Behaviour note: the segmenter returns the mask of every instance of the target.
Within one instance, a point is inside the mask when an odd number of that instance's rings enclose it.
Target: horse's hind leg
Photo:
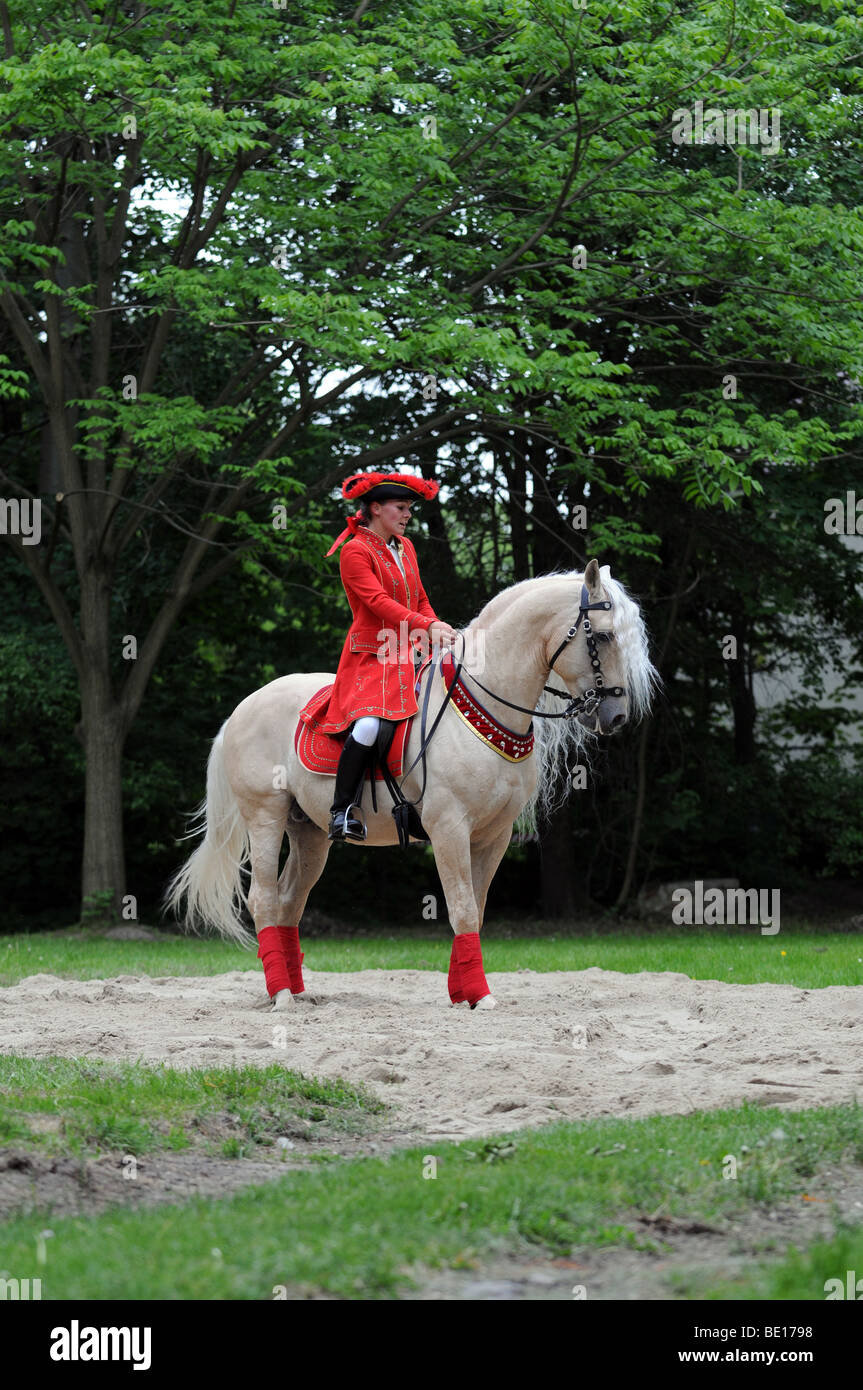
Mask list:
[[[285,992],[289,1001],[292,985],[287,949],[282,937],[280,909],[278,862],[285,826],[284,798],[280,797],[278,801],[264,806],[259,805],[245,817],[249,832],[251,881],[248,896],[248,909],[253,918],[259,946],[258,955],[263,964],[267,990],[274,1002]]]
[[[290,846],[290,851],[278,883],[280,922],[299,924],[310,892],[322,874],[332,842],[328,838],[327,833],[311,821],[297,822],[289,820],[287,829]]]
[[[274,1007],[281,1008],[291,1003],[294,997],[310,1002],[317,1002],[305,990],[302,974],[302,962],[304,958],[299,942],[299,925],[310,891],[319,878],[325,866],[331,843],[326,833],[311,821],[296,822],[289,818],[287,827],[290,845],[290,851],[278,883],[278,936],[285,952],[290,984],[288,993],[284,988],[274,995]]]

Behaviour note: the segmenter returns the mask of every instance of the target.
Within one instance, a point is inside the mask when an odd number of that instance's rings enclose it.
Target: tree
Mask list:
[[[727,240],[708,231],[718,187],[728,216],[743,216],[750,261],[782,251],[794,301],[785,335],[814,345],[823,334],[818,296],[807,305],[799,246],[766,222],[763,194],[752,211],[728,201],[726,162],[670,144],[676,108],[700,86],[708,99],[779,101],[830,140],[845,118],[830,77],[854,48],[855,26],[772,13],[766,34],[761,8],[683,5],[675,20],[623,3],[611,18],[555,0],[478,6],[434,1],[406,19],[396,4],[326,14],[306,0],[288,10],[244,0],[220,9],[199,0],[169,0],[156,11],[135,0],[95,0],[59,14],[47,0],[0,4],[4,51],[0,75],[2,245],[0,392],[12,434],[0,453],[3,480],[16,501],[42,504],[44,545],[9,535],[61,634],[78,679],[86,779],[83,898],[123,896],[121,754],[169,636],[189,605],[239,566],[296,561],[315,572],[322,533],[321,501],[349,470],[421,457],[429,467],[449,448],[549,444],[617,502],[643,494],[654,477],[678,479],[685,497],[732,506],[748,486],[748,461],[776,453],[794,433],[770,411],[742,422],[714,403],[676,414],[635,381],[621,338],[664,349],[660,321],[646,334],[630,312],[648,286],[686,313],[704,256]],[[829,245],[830,293],[845,298],[857,231],[854,219],[831,208],[806,224]],[[136,631],[123,620],[122,600],[155,545],[171,564],[165,591],[140,604]],[[643,548],[637,521],[599,509],[595,538]],[[737,328],[739,352],[758,334],[724,291],[725,325]],[[573,236],[592,242],[584,274],[573,253]],[[679,263],[670,266],[656,248],[683,238]],[[805,157],[784,175],[810,189]],[[644,198],[662,195],[658,216],[643,217]]]

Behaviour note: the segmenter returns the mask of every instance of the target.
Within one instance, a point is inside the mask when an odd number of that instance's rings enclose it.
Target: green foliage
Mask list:
[[[307,0],[283,9],[258,1],[170,0],[130,21],[115,4],[72,8],[12,0],[0,79],[0,416],[0,469],[9,495],[42,499],[46,537],[1,586],[26,612],[3,639],[0,696],[9,735],[0,757],[10,825],[26,827],[29,846],[0,854],[13,912],[49,905],[49,883],[36,871],[46,843],[56,847],[66,905],[77,893],[82,755],[74,740],[80,679],[82,725],[104,716],[92,691],[112,702],[124,728],[129,878],[140,904],[154,903],[177,858],[178,809],[199,801],[207,741],[239,698],[284,670],[334,670],[349,614],[326,546],[342,522],[333,487],[356,467],[419,465],[445,482],[444,508],[430,508],[425,584],[437,609],[460,624],[500,585],[599,553],[643,598],[664,654],[667,699],[648,752],[649,786],[633,881],[710,862],[739,873],[767,862],[784,869],[804,845],[811,873],[859,871],[860,777],[848,755],[855,715],[842,715],[842,740],[818,725],[819,694],[796,692],[751,734],[744,712],[752,671],[735,687],[716,652],[723,631],[739,632],[745,661],[774,675],[784,658],[817,665],[813,629],[783,633],[783,614],[821,611],[835,655],[862,630],[849,557],[824,541],[823,506],[859,467],[863,338],[856,17],[836,0],[811,9],[683,3],[672,18],[634,0],[613,7],[433,2],[406,13],[390,0],[353,18]],[[587,833],[589,890],[613,902],[630,858],[637,746],[631,736],[609,754],[587,818],[573,807],[573,828]],[[697,101],[781,112],[780,146],[674,143],[675,113]],[[333,855],[334,903],[401,898],[380,870],[353,857],[354,883]],[[791,729],[805,729],[807,767],[794,770],[784,755]],[[589,506],[588,530],[575,536],[564,518],[574,503]],[[122,660],[122,635],[138,635],[138,662]]]

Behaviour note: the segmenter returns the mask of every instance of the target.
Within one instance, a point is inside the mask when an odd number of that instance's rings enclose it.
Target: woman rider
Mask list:
[[[347,539],[340,555],[340,574],[353,616],[328,701],[305,722],[332,736],[349,730],[339,760],[329,828],[329,839],[365,840],[365,823],[350,812],[363,777],[383,719],[402,721],[417,713],[412,645],[427,632],[430,640],[451,647],[457,635],[452,626],[437,617],[423,588],[413,542],[404,534],[416,499],[432,499],[440,489],[438,483],[412,474],[384,474],[373,472],[354,474],[343,482],[342,496],[361,505],[327,553],[331,554]]]

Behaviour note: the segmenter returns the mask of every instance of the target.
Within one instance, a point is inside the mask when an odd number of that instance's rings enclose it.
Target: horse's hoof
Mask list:
[[[497,1002],[491,994],[488,994],[477,1001],[473,1008],[476,1009],[492,1009],[497,1006]]]
[[[292,1008],[294,998],[289,989],[282,989],[276,993],[272,1000],[272,1011],[284,1010]]]
[[[467,1000],[457,1001],[453,1001],[451,1000],[449,1004],[449,1008],[461,1008],[470,1007]]]
[[[315,1006],[319,1004],[319,998],[308,990],[305,990],[297,994],[292,995],[292,999],[298,1004]]]

